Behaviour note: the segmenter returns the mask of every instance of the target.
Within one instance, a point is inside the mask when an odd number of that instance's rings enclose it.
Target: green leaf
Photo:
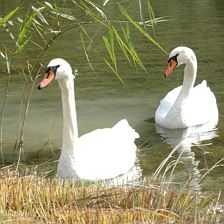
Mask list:
[[[105,36],[103,36],[103,39],[108,52],[111,60],[114,66],[115,71],[117,72],[118,70],[117,65],[117,61],[115,52],[114,41],[114,34],[113,29],[110,28],[109,31],[109,39]]]
[[[21,23],[23,23],[23,19],[21,17],[17,17],[17,21]]]
[[[33,20],[36,15],[36,13],[33,13],[23,24],[20,32],[18,36],[18,43],[22,41],[30,27],[31,27]]]
[[[94,3],[92,1],[86,0],[85,1],[94,7],[96,11],[98,11],[103,18],[107,20],[107,18],[105,14],[99,7],[100,6],[98,6]]]
[[[107,6],[105,5],[111,0],[104,0],[103,6]]]
[[[118,78],[124,85],[125,86],[127,87],[126,83],[125,83],[118,73],[108,61],[104,58],[105,63],[109,66],[109,67],[115,74]]]
[[[152,21],[151,24],[153,32],[155,32],[154,27],[155,19],[156,19],[151,5],[149,0],[147,0],[148,13],[151,21]]]
[[[15,54],[17,54],[21,53],[24,48],[29,41],[29,39],[28,39],[25,41],[20,45],[16,48]]]
[[[86,4],[84,3],[86,2],[90,3],[89,2],[85,0],[81,0],[79,5],[76,1],[73,0],[72,2],[76,4],[77,6],[83,10],[85,10],[86,14],[90,16],[95,20],[93,21],[96,21],[104,26],[108,27],[107,28],[109,27],[108,23],[107,19],[105,20],[101,20],[103,19],[101,17],[99,18],[98,14],[94,13],[92,9]],[[102,14],[101,15],[104,17]],[[106,21],[107,21],[107,23],[105,22]]]
[[[1,52],[0,51],[0,55],[5,59],[5,55]]]
[[[124,49],[127,50],[127,51],[132,58],[135,64],[135,62],[137,62],[141,68],[145,71],[146,71],[146,70],[140,59],[137,54],[131,41],[129,28],[127,23],[127,28],[126,30],[121,26],[122,27],[123,35],[125,39],[126,43],[124,43],[124,42],[116,30],[114,30],[117,40],[120,46],[124,46],[121,48],[123,51],[124,52]],[[129,59],[127,60],[130,61],[129,57],[127,55],[127,53],[124,53],[127,58]]]
[[[19,7],[16,7],[15,9],[10,12],[5,16],[2,18],[0,18],[0,26],[4,25],[14,14],[18,11]]]
[[[10,65],[9,59],[7,53],[8,52],[5,52],[5,58],[7,70],[7,71],[9,75],[11,70]]]
[[[103,36],[103,39],[107,50],[109,54],[111,59],[113,58],[110,44],[107,37]]]
[[[130,54],[131,53],[129,49],[126,45],[122,39],[119,35],[117,31],[116,31],[114,27],[114,33],[116,37],[118,43],[121,49],[129,62],[131,65],[131,62],[129,58],[128,53]]]
[[[91,69],[94,71],[94,69],[90,61],[89,57],[88,52],[91,46],[91,42],[90,45],[86,48],[84,41],[84,39],[81,31],[80,33],[80,37],[83,47],[85,55],[86,58]]]
[[[141,21],[143,25],[145,30],[146,30],[146,27],[144,15],[143,11],[142,6],[141,0],[139,0],[139,10]]]
[[[124,16],[139,30],[142,34],[156,46],[160,49],[166,54],[168,54],[166,50],[161,47],[152,37],[149,33],[145,32],[139,24],[133,20],[122,5],[118,3],[118,5],[119,9]]]
[[[42,10],[46,7],[36,8],[33,6],[32,7],[33,11],[34,11],[42,22],[48,25],[49,25],[47,21],[44,17],[41,12],[41,10]]]
[[[50,8],[53,10],[54,10],[54,8],[51,3],[50,3],[46,1],[44,3]]]
[[[52,13],[63,18],[73,21],[77,19],[75,17],[64,13],[60,13],[53,11],[50,12]]]
[[[112,58],[111,58],[114,64],[116,71],[117,69],[117,62],[115,53],[114,42],[114,34],[112,29],[109,29],[110,42],[111,48],[111,52]]]

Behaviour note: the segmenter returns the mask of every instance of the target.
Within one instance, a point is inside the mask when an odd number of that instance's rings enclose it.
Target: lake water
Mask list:
[[[169,78],[164,79],[163,74],[166,68],[168,56],[163,53],[140,34],[134,32],[133,39],[136,43],[136,48],[148,72],[136,71],[130,68],[129,64],[124,62],[121,55],[119,59],[121,65],[120,74],[127,85],[127,89],[102,62],[94,57],[90,58],[96,67],[94,73],[83,59],[84,55],[78,32],[74,30],[68,33],[58,40],[46,55],[46,65],[51,58],[62,57],[69,61],[74,69],[79,67],[79,74],[75,80],[79,131],[80,135],[88,132],[97,128],[110,127],[123,118],[127,118],[130,123],[139,133],[141,137],[137,142],[139,148],[138,157],[143,176],[151,175],[158,166],[167,156],[181,137],[186,136],[186,131],[162,134],[155,125],[154,114],[159,102],[169,91],[182,83],[183,67],[179,67]],[[194,0],[184,1],[173,0],[169,1],[151,1],[156,17],[165,17],[168,21],[155,25],[155,39],[169,52],[174,48],[182,45],[190,47],[194,50],[198,60],[198,73],[196,85],[205,79],[217,98],[220,118],[217,131],[209,132],[207,136],[201,137],[205,145],[192,147],[192,141],[185,142],[174,156],[179,157],[183,164],[177,167],[175,181],[179,183],[189,178],[189,185],[195,189],[201,189],[216,192],[223,190],[224,180],[222,167],[217,168],[210,172],[202,184],[197,183],[204,172],[224,157],[224,151],[223,147],[224,139],[223,95],[224,71],[223,55],[224,49],[224,2],[216,0]],[[62,131],[62,119],[60,97],[60,91],[56,82],[40,92],[35,88],[31,99],[29,112],[24,134],[24,147],[25,157],[31,160],[39,155],[40,159],[48,154],[53,156],[49,146],[45,146],[50,137],[53,150],[60,148]],[[18,127],[20,106],[25,84],[23,75],[19,74],[16,69],[13,73],[10,81],[3,123],[3,148],[6,161],[17,160],[18,153],[13,150]],[[0,12],[3,14],[14,8],[19,1],[10,1],[2,0],[0,4]],[[1,77],[0,86],[0,95],[4,96],[7,77],[3,73],[3,62],[1,61],[0,73]],[[17,58],[14,65],[17,69],[25,65],[22,58]],[[36,60],[37,53],[30,49],[30,60]],[[0,36],[1,42],[7,42],[8,35],[4,33]],[[133,9],[136,17],[139,13],[133,1]],[[111,14],[116,16],[116,12],[112,7]],[[194,131],[189,135],[196,135]],[[2,106],[3,96],[0,100]]]

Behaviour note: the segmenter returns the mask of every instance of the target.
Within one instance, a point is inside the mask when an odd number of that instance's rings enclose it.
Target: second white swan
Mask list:
[[[64,60],[59,58],[51,60],[47,67],[45,78],[39,84],[38,88],[41,89],[48,85],[52,80],[56,79],[58,82],[61,89],[62,104],[63,110],[63,136],[62,149],[57,170],[57,175],[61,178],[76,179],[78,178],[90,180],[98,180],[114,178],[127,172],[134,167],[136,156],[136,147],[134,140],[140,136],[138,134],[134,129],[130,127],[126,119],[120,121],[114,126],[112,128],[98,129],[96,130],[78,137],[78,132],[75,101],[74,86],[74,77],[70,64]]]
[[[204,124],[210,122],[214,123],[218,121],[218,110],[215,97],[213,93],[207,85],[207,83],[205,80],[200,84],[194,87],[196,77],[197,69],[197,62],[196,57],[192,49],[185,47],[176,47],[170,54],[168,62],[168,67],[164,75],[166,77],[174,70],[177,65],[185,64],[183,85],[176,88],[169,92],[161,102],[155,113],[155,122],[161,126],[167,128],[173,129],[190,127]]]

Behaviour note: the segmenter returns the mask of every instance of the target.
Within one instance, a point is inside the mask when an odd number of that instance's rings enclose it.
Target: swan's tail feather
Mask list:
[[[129,136],[133,137],[134,139],[139,138],[139,134],[131,127],[126,119],[123,119],[121,120],[113,126],[113,129],[116,131],[120,130],[119,131],[122,135],[127,134]]]
[[[205,85],[203,86],[207,87],[207,81],[205,80],[204,79],[201,83],[201,85]]]

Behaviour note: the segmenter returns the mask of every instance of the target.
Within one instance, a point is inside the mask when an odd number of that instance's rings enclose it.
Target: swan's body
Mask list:
[[[64,59],[54,59],[49,63],[45,79],[40,83],[39,88],[45,87],[54,77],[58,80],[61,90],[63,113],[63,136],[62,149],[57,170],[57,175],[61,178],[77,179],[78,178],[90,180],[98,180],[114,178],[127,172],[134,167],[136,157],[136,147],[134,140],[139,137],[138,133],[130,127],[126,119],[120,121],[114,126],[112,128],[98,129],[82,136],[78,138],[78,132],[75,101],[74,88],[74,77],[70,66]]]
[[[156,123],[163,127],[173,129],[190,127],[200,125],[211,122],[213,123],[218,122],[218,111],[215,97],[213,93],[207,85],[205,80],[200,84],[194,87],[196,77],[197,69],[197,62],[196,57],[194,53],[190,48],[184,47],[178,47],[173,50],[170,55],[168,63],[168,69],[164,75],[167,76],[172,72],[177,65],[186,64],[184,72],[184,76],[183,85],[176,88],[169,92],[161,102],[155,114],[155,119]]]

